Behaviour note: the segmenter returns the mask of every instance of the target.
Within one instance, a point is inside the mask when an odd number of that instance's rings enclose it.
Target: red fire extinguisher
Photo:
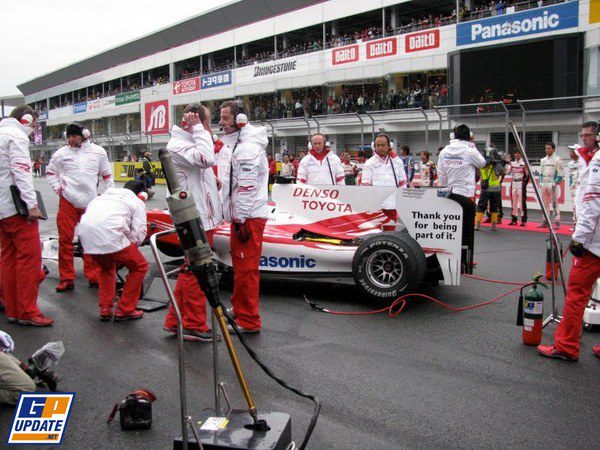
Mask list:
[[[536,346],[540,344],[542,340],[543,308],[544,297],[542,293],[538,288],[539,285],[546,287],[544,284],[539,282],[541,275],[537,275],[532,284],[532,289],[527,292],[523,298],[523,287],[519,297],[519,308],[518,312],[517,325],[522,327],[522,338],[524,344]]]

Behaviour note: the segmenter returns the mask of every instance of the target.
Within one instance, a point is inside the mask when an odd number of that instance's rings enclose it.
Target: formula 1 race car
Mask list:
[[[415,189],[396,189],[392,187],[340,186],[319,187],[306,185],[274,184],[272,196],[274,203],[264,233],[260,272],[307,278],[324,277],[353,279],[361,292],[371,299],[386,300],[394,299],[403,293],[414,292],[425,279],[435,283],[442,279],[447,286],[460,284],[461,262],[462,207],[446,196],[447,192],[437,188]],[[232,266],[229,242],[230,224],[224,223],[214,231],[214,260],[225,271]],[[172,221],[167,210],[149,210],[148,215],[148,235],[172,228]],[[382,226],[393,224],[380,208],[386,198],[395,195],[398,218],[396,231],[382,233]],[[157,241],[158,249],[166,255],[176,257],[182,256],[177,234],[160,237]]]

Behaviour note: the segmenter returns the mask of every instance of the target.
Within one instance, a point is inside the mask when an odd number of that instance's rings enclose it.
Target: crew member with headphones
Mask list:
[[[320,185],[345,185],[345,173],[340,158],[332,152],[331,152],[324,135],[319,133],[311,135],[308,145],[309,152],[299,163],[297,175],[297,183],[303,184]]]
[[[399,187],[406,186],[407,182],[407,177],[404,168],[403,160],[392,150],[392,142],[387,134],[382,133],[377,135],[374,142],[371,145],[374,152],[373,156],[367,160],[363,168],[361,181],[360,185],[371,186],[392,186]],[[395,205],[395,193],[388,198],[383,203],[382,210],[392,223],[383,226],[383,231],[391,231],[395,230],[397,218],[397,211]]]
[[[114,187],[112,172],[106,151],[102,147],[87,141],[84,135],[85,128],[78,122],[71,122],[66,127],[67,144],[56,151],[49,162],[46,172],[47,179],[51,187],[60,198],[57,219],[57,224],[59,236],[59,266],[60,282],[56,287],[56,292],[62,292],[74,289],[75,270],[74,265],[74,250],[73,241],[75,229],[89,202],[98,196],[97,186],[99,176],[105,183],[107,189]],[[84,255],[84,271],[90,287],[98,287],[99,269],[89,255]]]
[[[239,329],[246,333],[258,333],[262,327],[259,311],[259,266],[262,248],[262,238],[268,215],[268,166],[266,152],[268,141],[266,129],[250,125],[241,100],[229,100],[220,105],[220,125],[225,133],[222,138],[224,145],[220,153],[226,152],[229,156],[222,182],[223,211],[225,219],[231,223],[231,233],[230,242],[234,276],[234,291],[231,299],[233,316]]]
[[[1,283],[5,306],[6,316],[9,323],[18,323],[22,325],[43,326],[52,326],[53,320],[43,315],[38,308],[37,303],[39,284],[43,279],[41,275],[42,260],[38,220],[41,216],[33,183],[30,166],[29,136],[37,124],[38,113],[26,104],[12,110],[9,118],[3,119],[0,123],[0,241],[2,245],[1,260]],[[11,186],[16,186],[20,191],[21,200],[25,202],[28,210],[28,216],[18,214],[11,192]]]
[[[185,106],[181,126],[174,125],[171,131],[171,137],[166,148],[173,157],[173,162],[181,186],[192,193],[208,240],[211,245],[213,241],[213,231],[222,221],[222,209],[217,187],[216,177],[213,168],[215,164],[215,155],[213,138],[210,122],[210,111],[199,103],[193,103]],[[207,342],[212,341],[212,335],[206,323],[206,297],[202,291],[195,276],[184,266],[178,277],[174,294],[181,312],[183,323],[183,336],[184,340]],[[177,319],[172,304],[165,319],[164,329],[171,333],[177,333]]]
[[[474,138],[467,125],[462,124],[455,127],[450,136],[450,142],[440,153],[438,160],[438,178],[440,186],[446,187],[451,191],[449,197],[462,205],[463,213],[462,244],[468,246],[470,258],[462,261],[466,273],[472,273],[472,264],[466,264],[468,261],[472,263],[474,248],[475,205],[473,200],[476,188],[476,171],[486,166],[486,161],[476,148],[472,142]]]

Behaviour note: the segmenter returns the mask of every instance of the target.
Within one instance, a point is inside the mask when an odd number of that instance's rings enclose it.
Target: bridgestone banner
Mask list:
[[[254,77],[257,77],[285,72],[296,71],[297,69],[297,60],[293,60],[282,63],[263,66],[258,66],[254,67]]]

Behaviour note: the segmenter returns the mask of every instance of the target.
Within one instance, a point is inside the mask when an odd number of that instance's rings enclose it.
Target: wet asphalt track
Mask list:
[[[395,320],[385,316],[341,317],[311,311],[302,299],[304,294],[332,308],[343,310],[370,310],[352,287],[302,281],[269,280],[262,282],[261,308],[263,332],[248,339],[272,369],[291,383],[320,397],[323,409],[309,447],[313,449],[474,448],[598,448],[600,433],[597,422],[600,411],[600,360],[591,354],[591,344],[600,342],[600,333],[584,333],[582,354],[578,363],[567,363],[540,358],[535,349],[520,344],[520,330],[515,326],[516,294],[481,309],[456,314],[421,300],[413,303]],[[141,321],[105,324],[98,320],[96,290],[88,288],[78,260],[78,277],[75,292],[56,294],[57,266],[50,262],[51,273],[41,288],[39,305],[57,323],[50,329],[34,329],[5,324],[0,328],[10,333],[16,342],[15,354],[23,358],[48,341],[62,339],[67,349],[59,368],[62,389],[77,394],[62,447],[72,449],[168,449],[173,437],[180,434],[176,341],[162,332],[163,311],[147,313]],[[544,234],[501,231],[493,234],[487,229],[477,234],[477,276],[523,281],[542,268],[545,255]],[[294,439],[299,442],[310,417],[312,405],[277,386],[240,350],[242,363],[259,409],[291,413]],[[152,431],[121,432],[117,421],[108,427],[104,422],[115,401],[143,386],[157,394]],[[212,406],[212,345],[185,343],[190,414]],[[452,305],[463,306],[486,300],[509,289],[466,279],[460,288],[432,288],[426,292]],[[244,403],[224,352],[221,357],[222,374],[235,406],[242,407]],[[58,202],[42,179],[35,184],[43,190],[50,215],[54,218]],[[0,407],[0,428],[6,440],[14,409]],[[42,234],[56,234],[54,219],[40,225]],[[551,326],[543,332],[547,342],[555,328]],[[161,207],[162,200],[152,200],[148,206]],[[231,293],[223,287],[223,299]]]

